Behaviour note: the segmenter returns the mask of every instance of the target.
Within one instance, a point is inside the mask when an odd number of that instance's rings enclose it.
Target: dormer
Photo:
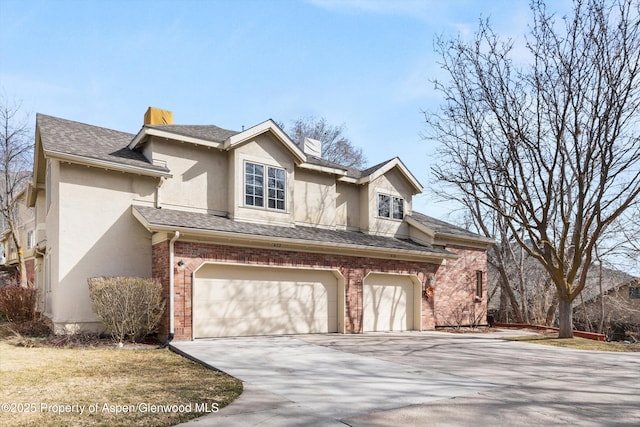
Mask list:
[[[291,141],[273,120],[268,120],[227,139],[224,144],[224,149],[228,151],[229,216],[234,220],[257,223],[294,226],[294,207],[296,202],[294,195],[295,166],[304,162],[306,157],[303,151]]]
[[[399,158],[395,158],[362,171],[362,176],[356,181],[361,185],[360,194],[360,229],[371,234],[404,238],[409,236],[409,229],[404,218],[412,213],[412,197],[422,192],[422,186],[406,167]]]

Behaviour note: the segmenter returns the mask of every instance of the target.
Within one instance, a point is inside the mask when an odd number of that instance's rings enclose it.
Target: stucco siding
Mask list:
[[[288,151],[268,133],[258,136],[254,139],[236,148],[235,155],[230,158],[230,167],[234,172],[233,191],[233,205],[230,209],[232,218],[236,220],[283,225],[291,225],[294,221],[293,211],[295,202],[294,195],[294,163]],[[244,174],[246,162],[254,163],[284,169],[286,178],[285,210],[278,210],[261,207],[248,206],[245,202],[245,178]],[[267,202],[265,193],[265,207]]]
[[[92,322],[96,320],[91,308],[87,283],[87,278],[94,276],[151,276],[151,236],[132,215],[130,207],[133,201],[153,203],[156,179],[65,164],[60,171],[59,198],[65,202],[60,205],[58,247],[52,249],[52,286],[58,287],[53,307],[53,322],[66,324]],[[48,227],[50,233],[55,231]],[[59,270],[54,270],[57,265]]]
[[[68,296],[63,292],[59,292],[60,288],[57,278],[59,277],[60,241],[60,227],[59,222],[60,218],[59,185],[60,167],[59,162],[52,160],[47,160],[47,182],[46,186],[50,196],[45,198],[46,226],[47,239],[46,258],[46,266],[49,271],[45,271],[45,286],[47,295],[45,299],[45,313],[53,318],[55,317],[56,309],[60,309],[68,304]]]
[[[200,146],[172,141],[151,140],[147,145],[144,155],[153,161],[165,163],[172,175],[161,185],[159,192],[159,204],[171,208],[188,208],[199,211],[218,214],[227,212],[228,191],[227,178],[228,156],[227,152]]]
[[[401,237],[408,237],[409,233],[407,222],[398,219],[382,218],[378,216],[378,194],[383,194],[395,197],[401,197],[404,201],[404,211],[405,215],[411,211],[412,190],[404,177],[396,170],[392,170],[377,178],[369,183],[366,197],[368,205],[368,231],[374,234]]]
[[[294,215],[296,223],[307,225],[332,227],[336,225],[336,190],[335,179],[332,175],[317,173],[296,169],[295,173],[294,192]]]
[[[336,227],[355,230],[360,228],[360,186],[338,182],[336,185]]]

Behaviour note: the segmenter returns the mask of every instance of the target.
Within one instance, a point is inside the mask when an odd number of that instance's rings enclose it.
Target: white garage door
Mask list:
[[[337,279],[331,272],[302,269],[238,266],[208,264],[197,270],[194,275],[192,314],[194,338],[237,336],[338,332],[338,290]]]
[[[419,290],[409,276],[389,274],[376,273],[366,276],[363,285],[363,332],[382,331],[401,331],[419,329],[419,306],[414,305],[420,303]]]

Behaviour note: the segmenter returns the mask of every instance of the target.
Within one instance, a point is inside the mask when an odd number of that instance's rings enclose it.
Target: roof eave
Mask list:
[[[169,131],[145,127],[144,126],[133,139],[128,146],[129,149],[134,149],[144,144],[146,139],[151,136],[173,140],[213,148],[219,149],[223,147],[223,143],[200,138],[192,137]]]
[[[468,246],[485,249],[489,246],[496,244],[495,240],[486,237],[480,236],[463,236],[455,234],[436,232],[434,244],[441,245],[459,245]]]
[[[134,208],[133,215],[149,232],[162,232],[171,233],[177,231],[186,236],[224,239],[226,244],[241,244],[245,246],[253,244],[259,247],[266,247],[277,248],[281,250],[302,250],[312,252],[354,254],[379,258],[406,259],[413,260],[417,259],[436,263],[440,263],[448,259],[456,259],[460,256],[453,254],[433,253],[393,248],[381,248],[361,245],[347,244],[342,244],[338,247],[333,242],[312,242],[308,240],[287,238],[283,238],[214,230],[209,230],[180,226],[152,224]]]
[[[136,166],[123,164],[99,159],[90,158],[83,156],[55,151],[49,150],[45,150],[44,154],[47,157],[67,162],[89,166],[122,172],[133,173],[153,177],[160,177],[171,178],[172,174],[168,172]]]
[[[347,171],[342,169],[334,168],[305,162],[300,164],[299,167],[310,170],[336,175],[338,175],[340,178],[347,175]]]
[[[433,239],[433,244],[446,246],[447,245],[463,245],[481,248],[485,248],[496,243],[493,239],[478,235],[471,235],[465,236],[457,234],[439,232],[434,230],[423,223],[409,216],[404,218],[407,222],[407,223],[425,234],[431,239]]]

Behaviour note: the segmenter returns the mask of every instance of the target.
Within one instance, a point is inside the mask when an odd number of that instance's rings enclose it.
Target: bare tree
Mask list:
[[[305,137],[318,140],[322,142],[322,158],[329,161],[348,167],[359,169],[363,169],[366,165],[367,161],[362,149],[354,146],[345,134],[346,130],[345,123],[338,126],[330,125],[325,118],[307,117],[302,117],[292,122],[291,128],[287,133],[298,146],[303,146]],[[284,130],[284,125],[280,125]]]
[[[640,192],[640,138],[637,133],[640,120],[640,3],[633,0],[574,0],[572,14],[557,20],[542,0],[532,0],[531,5],[533,19],[526,41],[528,60],[512,60],[514,41],[502,41],[493,30],[488,20],[482,20],[473,40],[468,43],[460,39],[437,40],[436,47],[450,81],[434,83],[446,100],[438,112],[425,114],[430,136],[439,141],[440,162],[432,169],[436,179],[450,185],[452,197],[468,205],[471,199],[477,202],[482,212],[494,212],[505,223],[512,237],[527,254],[541,263],[557,293],[560,337],[572,337],[572,303],[584,287],[595,249],[608,227],[636,201]]]
[[[19,279],[22,286],[27,285],[26,270],[21,239],[19,233],[18,205],[20,193],[25,190],[31,176],[32,150],[33,146],[27,118],[20,115],[20,103],[9,103],[3,97],[0,101],[1,138],[0,153],[0,213],[3,221],[9,232],[10,237],[16,249],[18,260]]]

